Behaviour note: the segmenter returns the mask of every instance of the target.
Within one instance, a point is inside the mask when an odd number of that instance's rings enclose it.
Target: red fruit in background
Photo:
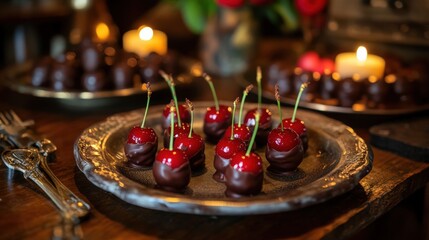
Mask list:
[[[236,170],[242,172],[252,173],[252,174],[256,175],[262,172],[263,171],[262,166],[262,159],[257,153],[251,152],[247,157],[244,152],[242,152],[233,156],[230,162],[230,166],[231,166]]]
[[[155,132],[152,128],[142,128],[139,126],[134,126],[130,131],[128,135],[127,142],[127,143],[132,144],[141,144],[149,142],[156,142],[157,140],[157,136]]]
[[[319,54],[313,51],[309,51],[300,56],[300,57],[297,62],[297,67],[298,67],[305,71],[309,71],[311,72],[318,71],[320,67],[320,59]]]
[[[190,121],[190,113],[186,107],[185,105],[179,105],[180,118],[182,123],[184,122],[189,123]],[[165,128],[169,126],[170,124],[170,108],[168,104],[164,109],[163,112],[163,128]],[[177,121],[177,112],[174,112],[174,119],[176,123]]]
[[[173,169],[175,169],[181,166],[186,163],[188,163],[188,159],[185,153],[181,150],[176,150],[178,149],[172,150],[168,150],[170,149],[162,148],[157,154],[155,160],[172,168]]]
[[[219,105],[219,111],[216,111],[216,109],[213,105],[213,107],[208,107],[205,116],[204,121],[208,123],[217,122],[231,121],[231,108],[227,106],[223,105]]]
[[[268,140],[267,142],[269,146],[277,151],[281,152],[285,152],[289,151],[298,145],[301,144],[301,140],[299,136],[294,130],[286,128],[285,127],[283,131],[279,128],[275,129],[273,129],[268,136]]]
[[[194,156],[199,152],[204,149],[204,143],[205,145],[203,138],[199,135],[193,133],[191,137],[188,137],[188,135],[182,135],[178,136],[174,142],[174,148],[177,149],[183,150],[188,157],[188,158],[192,158]]]
[[[335,70],[335,64],[333,60],[328,58],[322,58],[321,60],[320,58],[320,63],[319,67],[318,72],[322,74],[327,70],[330,72],[328,73],[333,73]]]
[[[327,3],[327,0],[295,0],[295,5],[299,13],[300,13],[305,16],[312,16],[317,14],[323,11]]]
[[[244,0],[216,0],[216,2],[219,6],[231,8],[237,8],[243,6],[245,2]]]
[[[249,142],[251,137],[251,133],[248,127],[245,125],[238,126],[238,124],[234,124],[234,136],[232,137],[240,139],[246,143],[247,145]],[[231,126],[229,126],[225,132],[224,138],[230,138],[231,136]]]
[[[249,127],[251,127],[255,126],[255,122],[256,122],[255,118],[255,114],[257,110],[256,108],[248,111],[244,118],[244,124]],[[261,126],[270,122],[271,120],[271,116],[272,114],[269,109],[263,108],[261,108],[261,113],[259,122],[259,126]]]
[[[216,154],[225,159],[231,159],[236,153],[245,151],[246,150],[246,146],[244,142],[240,139],[233,138],[235,139],[231,140],[230,138],[222,138],[218,143],[215,148],[215,154]]]

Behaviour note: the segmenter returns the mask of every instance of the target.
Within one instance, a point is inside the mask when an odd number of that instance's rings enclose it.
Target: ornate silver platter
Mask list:
[[[265,173],[262,193],[256,196],[237,199],[228,198],[224,196],[225,185],[212,180],[213,170],[214,145],[206,144],[206,171],[198,176],[193,176],[187,190],[182,194],[172,193],[156,189],[151,170],[144,170],[126,167],[123,147],[130,128],[141,121],[143,110],[135,111],[114,115],[101,122],[87,128],[76,141],[74,147],[74,155],[79,168],[94,185],[115,195],[126,202],[142,207],[166,211],[196,214],[219,215],[240,215],[270,213],[298,209],[325,201],[350,190],[356,186],[359,182],[372,168],[372,153],[363,140],[349,127],[335,120],[304,110],[298,112],[298,117],[305,121],[309,134],[309,148],[305,157],[298,169],[282,180],[275,179]],[[154,128],[159,137],[159,149],[162,145],[161,121],[162,105],[150,108],[147,123]],[[194,130],[201,135],[205,110],[212,103],[204,102],[195,103],[195,122]],[[276,106],[272,105],[264,105],[273,112],[274,123],[276,127],[278,123]],[[269,165],[264,156],[264,148],[260,148],[256,151],[264,158],[264,170]],[[291,109],[283,109],[286,117],[291,113]],[[253,104],[246,104],[246,110],[257,106]]]
[[[120,101],[126,98],[143,95],[146,93],[146,89],[142,83],[135,83],[133,87],[129,88],[121,89],[104,90],[94,92],[75,90],[58,91],[45,87],[35,87],[30,84],[31,80],[31,71],[33,67],[33,62],[26,62],[26,63],[9,67],[1,72],[0,73],[0,84],[4,85],[13,91],[24,95],[41,98],[51,99],[65,106],[83,108],[93,108],[107,106],[114,102]],[[175,77],[176,84],[183,84],[190,83],[195,77],[200,75],[202,70],[201,64],[197,60],[182,57],[180,60],[179,64],[184,71]],[[151,84],[152,91],[157,91],[168,88],[167,84],[161,79]]]
[[[364,102],[360,102],[356,104],[352,107],[345,107],[333,105],[330,105],[318,102],[300,101],[299,106],[302,108],[324,112],[330,113],[334,113],[352,115],[362,115],[385,116],[389,116],[409,114],[421,112],[429,110],[429,103],[415,104],[397,104],[388,108],[368,108]],[[243,88],[250,84],[256,85],[256,81],[248,81],[248,79],[255,79],[255,77],[250,74],[248,75],[240,76],[236,77],[236,80]],[[263,87],[262,94],[263,97],[272,101],[275,102],[276,100],[273,92]],[[281,102],[286,105],[294,106],[296,99],[289,97],[281,96]],[[252,88],[253,93],[257,94],[257,88]]]

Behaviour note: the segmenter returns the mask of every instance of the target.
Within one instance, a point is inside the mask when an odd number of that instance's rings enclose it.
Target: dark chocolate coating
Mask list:
[[[272,121],[269,121],[259,126],[256,135],[256,139],[255,139],[257,147],[258,146],[264,146],[267,142],[268,135],[272,128]],[[253,132],[253,128],[255,127],[248,127],[251,128],[251,132]]]
[[[266,73],[268,81],[267,80],[268,87],[271,91],[275,91],[274,90],[275,83],[279,85],[279,94],[283,96],[291,94],[294,92],[294,86],[293,84],[291,71],[288,67],[283,61],[279,61],[274,63],[269,66]]]
[[[351,78],[345,78],[340,81],[338,92],[338,98],[341,106],[346,107],[352,107],[354,103],[361,99],[362,95],[363,95],[364,81],[356,81]]]
[[[88,91],[92,92],[97,91],[104,89],[107,84],[106,77],[103,71],[97,71],[93,72],[85,72],[82,76],[82,86],[85,91]]]
[[[307,151],[308,147],[308,134],[306,130],[304,133],[300,134],[299,135],[300,138],[304,149],[304,152]]]
[[[320,95],[322,99],[329,99],[336,98],[337,96],[337,91],[339,83],[339,82],[335,80],[332,78],[332,74],[324,74],[321,76],[320,85]]]
[[[397,78],[393,86],[394,92],[399,98],[401,102],[409,102],[415,100],[415,96],[417,92],[417,83],[414,79],[409,76],[407,76],[397,75]]]
[[[102,67],[104,63],[103,54],[98,46],[94,44],[89,44],[89,45],[82,48],[81,53],[81,58],[82,66],[85,71],[94,71]]]
[[[120,89],[129,88],[133,87],[133,79],[134,69],[128,65],[125,61],[120,61],[115,64],[112,68],[112,75],[114,87],[116,89]]]
[[[189,161],[191,169],[193,172],[202,170],[205,166],[205,145],[203,145],[203,147],[198,153],[191,157],[189,157]]]
[[[75,70],[70,64],[64,63],[55,63],[53,67],[50,80],[51,87],[55,90],[59,91],[73,89],[75,86]]]
[[[215,153],[214,160],[214,167],[216,170],[214,174],[213,175],[213,179],[217,181],[222,183],[226,181],[225,176],[225,172],[227,167],[229,166],[230,162],[231,159],[226,159],[222,157]]]
[[[367,88],[366,92],[369,101],[374,103],[375,104],[387,103],[389,98],[390,93],[391,93],[389,85],[382,79],[380,80],[375,81],[377,82],[369,82]]]
[[[154,161],[153,167],[152,172],[153,170],[153,175],[158,187],[167,191],[176,192],[182,192],[186,188],[190,181],[191,176],[191,172],[190,167],[188,161],[181,166],[177,168],[173,169],[169,166],[158,161]]]
[[[138,167],[150,167],[152,166],[155,159],[155,156],[158,148],[157,139],[154,143],[150,142],[142,144],[134,144],[126,143],[124,147],[125,155],[130,165]]]
[[[52,60],[50,57],[44,57],[35,65],[32,72],[31,85],[35,87],[39,87],[48,85],[51,70]]]
[[[282,173],[295,170],[303,160],[304,156],[304,148],[302,143],[296,146],[290,150],[283,152],[278,151],[272,148],[267,143],[265,154],[266,158],[271,165],[266,169],[273,173]]]
[[[263,171],[262,171],[256,175],[246,172],[242,172],[235,169],[229,165],[226,169],[225,176],[226,180],[225,185],[226,183],[226,188],[225,195],[228,197],[238,198],[248,196],[256,195],[260,193],[262,189],[263,181]]]
[[[222,122],[213,122],[207,123],[209,122],[204,121],[203,130],[205,134],[206,138],[206,140],[214,144],[216,144],[223,136],[226,130],[229,126],[231,122],[231,118],[228,118],[228,119]]]

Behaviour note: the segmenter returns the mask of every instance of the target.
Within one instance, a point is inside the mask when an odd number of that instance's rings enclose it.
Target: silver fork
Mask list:
[[[53,183],[56,189],[65,202],[69,205],[69,207],[75,211],[79,217],[86,215],[90,210],[90,206],[84,201],[78,197],[61,182],[51,170],[48,164],[47,158],[57,150],[56,146],[48,139],[39,137],[33,132],[32,132],[27,128],[29,124],[35,124],[32,120],[23,122],[14,111],[11,110],[7,112],[0,112],[0,130],[3,129],[9,137],[9,139],[16,148],[25,148],[29,147],[38,149],[40,156],[40,161],[42,169],[46,172]],[[19,136],[20,133],[23,136]]]

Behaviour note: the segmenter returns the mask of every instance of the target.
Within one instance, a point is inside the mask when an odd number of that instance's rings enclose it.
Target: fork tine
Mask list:
[[[7,125],[9,125],[9,123],[8,119],[7,119],[5,114],[4,112],[0,112],[0,122],[1,120],[2,124]]]
[[[9,110],[9,112],[12,118],[11,120],[14,121],[18,122],[21,126],[22,125],[22,121],[19,117],[13,110]]]

